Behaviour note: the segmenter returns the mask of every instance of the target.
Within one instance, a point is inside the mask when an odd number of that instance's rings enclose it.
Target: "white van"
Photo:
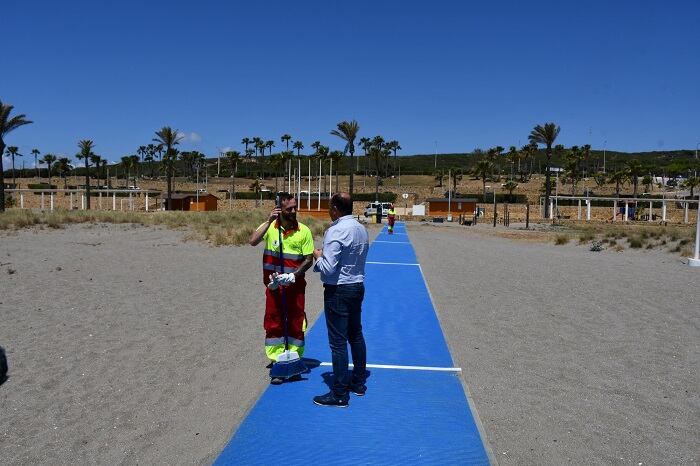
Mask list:
[[[381,213],[382,217],[386,217],[391,207],[392,203],[388,202],[373,202],[367,204],[364,213],[364,217],[369,217],[377,214],[379,208],[381,208]]]

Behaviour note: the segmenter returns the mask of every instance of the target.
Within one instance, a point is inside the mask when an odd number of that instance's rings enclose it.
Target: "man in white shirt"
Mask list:
[[[348,193],[337,193],[330,199],[329,214],[333,222],[324,235],[323,249],[315,249],[314,254],[315,262],[314,271],[319,272],[324,286],[324,309],[332,357],[334,380],[332,389],[328,394],[314,397],[314,403],[321,406],[348,407],[349,390],[359,396],[364,396],[366,389],[366,347],[361,324],[361,309],[364,293],[365,264],[369,247],[369,239],[365,228],[352,217],[352,199]],[[354,366],[350,381],[348,375],[348,359],[347,346],[349,342]]]

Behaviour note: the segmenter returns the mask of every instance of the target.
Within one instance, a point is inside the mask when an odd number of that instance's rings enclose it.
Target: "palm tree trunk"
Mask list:
[[[354,173],[355,169],[354,160],[354,154],[352,151],[350,154],[350,162],[349,183],[349,193],[352,197],[354,186]]]

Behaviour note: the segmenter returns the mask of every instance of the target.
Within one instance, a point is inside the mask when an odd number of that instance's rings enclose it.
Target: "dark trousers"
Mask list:
[[[366,377],[366,346],[362,331],[361,318],[361,307],[365,291],[363,283],[340,285],[324,285],[324,309],[332,358],[334,378],[332,389],[335,395],[339,397],[347,397],[349,384],[364,384]],[[349,342],[354,366],[352,380],[348,380],[348,357],[347,346]]]

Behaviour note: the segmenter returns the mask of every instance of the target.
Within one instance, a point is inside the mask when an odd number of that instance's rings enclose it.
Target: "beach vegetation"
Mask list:
[[[3,103],[0,99],[0,212],[4,212],[6,207],[5,196],[5,189],[4,172],[2,154],[4,154],[6,146],[5,142],[5,138],[8,134],[21,126],[32,123],[33,122],[26,119],[26,115],[22,114],[16,115],[12,117],[10,115],[15,106]]]
[[[555,240],[555,244],[558,245],[563,245],[568,243],[570,239],[571,238],[567,235],[561,234],[560,235],[556,235]]]
[[[164,226],[171,229],[188,230],[191,238],[207,242],[213,245],[245,245],[253,231],[265,221],[270,212],[263,209],[244,212],[154,212],[150,213],[136,212],[69,210],[58,209],[50,212],[13,209],[0,216],[0,230],[16,230],[34,227],[45,227],[53,229],[60,229],[71,224],[96,224],[100,223],[129,224],[136,226]],[[300,217],[300,221],[307,225],[316,237],[322,236],[327,224],[312,217]]]

